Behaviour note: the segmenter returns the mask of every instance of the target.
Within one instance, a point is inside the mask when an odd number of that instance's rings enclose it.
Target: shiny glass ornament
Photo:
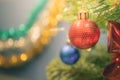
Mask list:
[[[74,22],[71,26],[69,30],[69,38],[72,44],[78,48],[83,49],[91,48],[92,47],[98,42],[100,34],[100,31],[98,27],[95,22],[94,22],[91,20],[87,19],[87,14],[85,13],[80,13],[80,19]]]
[[[71,45],[66,45],[61,49],[60,53],[60,57],[62,61],[66,64],[71,64],[69,65],[75,64],[78,60],[80,56],[79,52],[80,51]]]
[[[120,54],[120,23],[113,21],[109,21],[109,24],[108,29],[109,27],[108,34],[108,52],[111,53],[116,54]]]

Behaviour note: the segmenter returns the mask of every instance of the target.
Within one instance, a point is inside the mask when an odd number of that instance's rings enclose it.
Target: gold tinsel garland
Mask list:
[[[64,2],[64,0],[49,0],[48,3],[47,7],[46,8],[46,15],[49,15],[45,18],[48,18],[44,20],[44,18],[41,18],[41,20],[38,20],[34,26],[33,26],[28,35],[28,37],[31,41],[33,43],[33,47],[28,49],[25,51],[17,55],[14,54],[9,57],[4,56],[0,54],[0,67],[8,68],[21,65],[30,60],[35,56],[39,54],[38,53],[42,52],[43,48],[49,43],[52,37],[52,35],[53,37],[55,33],[50,29],[56,28],[57,22],[58,22],[60,18],[60,14],[59,14],[62,8],[61,7],[63,6]],[[35,31],[36,33],[35,28],[36,30],[41,29],[41,34],[37,34],[35,35],[37,36],[36,39],[35,39],[34,35],[36,34],[33,35],[33,34]],[[41,23],[43,19],[43,21],[45,22]],[[21,43],[17,44],[20,45],[20,44]],[[40,35],[38,36],[36,35]],[[32,40],[34,39],[36,40]]]

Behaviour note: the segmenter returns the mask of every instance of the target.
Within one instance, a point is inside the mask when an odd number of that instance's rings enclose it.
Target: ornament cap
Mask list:
[[[79,13],[79,19],[84,20],[85,20],[89,17],[88,16],[87,12],[83,12]]]

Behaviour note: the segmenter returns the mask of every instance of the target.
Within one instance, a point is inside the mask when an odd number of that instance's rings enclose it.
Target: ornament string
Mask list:
[[[85,12],[86,8],[84,0],[82,0],[82,7],[81,5],[82,12]]]
[[[78,18],[81,19],[85,20],[87,17],[87,10],[86,5],[84,0],[80,1],[82,2],[81,9],[78,13]]]

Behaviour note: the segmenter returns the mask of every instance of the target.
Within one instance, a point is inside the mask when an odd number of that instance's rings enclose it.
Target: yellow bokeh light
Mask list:
[[[42,38],[41,41],[41,43],[45,45],[49,43],[49,38]]]
[[[2,57],[0,55],[0,65],[2,65],[2,61],[3,61]]]
[[[28,59],[27,55],[23,53],[23,54],[20,55],[20,59],[23,61],[26,61]]]
[[[12,56],[11,59],[12,63],[16,63],[17,61],[17,57],[16,56]]]

